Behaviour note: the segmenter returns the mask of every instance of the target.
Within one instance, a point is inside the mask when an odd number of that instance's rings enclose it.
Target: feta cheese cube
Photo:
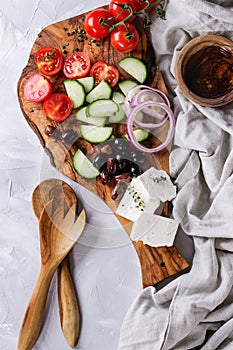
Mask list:
[[[168,218],[156,215],[143,212],[138,219],[134,222],[131,233],[130,238],[136,242],[140,240],[145,244],[147,244],[153,247],[166,246],[171,246],[173,245],[176,234],[178,228],[178,224],[175,220]]]
[[[151,197],[158,197],[162,202],[169,201],[175,197],[176,195],[176,187],[173,185],[171,180],[168,174],[163,170],[158,170],[153,167],[149,169],[137,178],[137,180],[138,180],[136,185],[143,186],[149,192]]]
[[[142,212],[153,213],[159,206],[161,201],[164,202],[170,200],[174,198],[176,194],[176,187],[172,183],[168,175],[165,171],[156,169],[152,167],[145,172],[141,175],[136,178],[132,179],[132,180],[123,197],[115,213],[126,218],[132,221],[134,221],[138,219]]]
[[[122,198],[116,211],[116,215],[117,214],[124,217],[129,220],[134,221],[139,218],[142,212],[146,211],[147,212],[152,213],[160,206],[160,202],[159,197],[151,198],[147,190],[142,186],[135,186],[135,181],[138,179],[133,179],[130,184],[130,185],[126,190]]]

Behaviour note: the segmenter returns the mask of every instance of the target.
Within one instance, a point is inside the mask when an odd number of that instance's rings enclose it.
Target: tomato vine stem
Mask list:
[[[162,19],[165,19],[166,11],[166,0],[159,0],[154,3],[151,4],[149,0],[144,0],[146,1],[140,1],[143,2],[147,3],[147,4],[144,9],[134,12],[133,8],[128,4],[123,4],[113,3],[115,4],[120,7],[121,7],[121,9],[120,13],[121,13],[126,10],[130,11],[129,15],[122,20],[110,26],[107,22],[110,20],[114,19],[114,16],[103,19],[104,18],[100,18],[100,25],[102,26],[106,26],[109,28],[109,32],[111,32],[116,28],[122,25],[124,25],[127,29],[128,34],[130,35],[130,33],[126,25],[127,21],[129,21],[132,17],[142,15],[146,16],[145,17],[145,26],[149,26],[151,24],[151,20],[147,12],[148,9],[152,7],[156,7],[158,16]]]

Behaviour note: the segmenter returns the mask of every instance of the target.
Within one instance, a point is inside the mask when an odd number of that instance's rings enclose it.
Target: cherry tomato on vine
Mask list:
[[[138,12],[139,11],[140,11],[144,9],[148,4],[148,2],[145,0],[144,1],[142,0],[143,1],[138,0],[134,0],[135,6]],[[154,10],[156,7],[157,6],[152,6],[146,10],[146,12],[150,12]],[[151,4],[153,4],[157,2],[159,0],[149,0],[150,5]]]
[[[81,78],[85,76],[89,73],[91,65],[90,59],[88,55],[84,52],[73,52],[66,57],[64,61],[63,72],[66,77],[70,79],[74,79]]]
[[[71,112],[73,107],[72,102],[68,96],[62,93],[53,93],[55,94],[51,94],[44,102],[43,107],[46,116],[53,120],[57,122],[60,122],[64,120],[69,116]]]
[[[63,61],[62,55],[60,51],[57,49],[53,47],[43,47],[36,52],[34,58],[36,64],[39,71],[42,75],[51,76],[56,74],[62,69]]]
[[[114,20],[112,17],[111,13],[105,9],[101,8],[100,8],[90,12],[86,17],[84,23],[84,28],[86,32],[86,33],[95,38],[102,38],[106,37],[109,33],[109,27],[107,26],[111,26],[114,24]]]
[[[37,73],[29,77],[24,86],[24,95],[28,101],[35,102],[39,102],[43,101],[51,94],[52,90],[52,83],[47,79],[41,75]]]
[[[111,36],[110,38],[111,44],[117,51],[124,52],[128,52],[132,51],[137,47],[139,40],[139,34],[137,30],[132,24],[128,23],[126,25],[126,28],[123,24],[116,28],[111,32]]]
[[[104,80],[108,82],[112,89],[117,83],[119,78],[119,72],[115,66],[109,65],[105,62],[101,61],[98,62],[96,62],[92,67],[90,71],[90,76],[92,76],[94,77],[95,85],[97,85],[102,81]]]
[[[114,16],[116,22],[119,22],[123,20],[131,14],[131,13],[130,9],[125,9],[123,10],[122,6],[126,6],[128,5],[132,8],[133,12],[136,12],[137,10],[133,0],[111,0],[109,4],[109,12],[110,12],[112,16]],[[131,22],[134,20],[135,16],[134,16],[127,20],[127,22]]]

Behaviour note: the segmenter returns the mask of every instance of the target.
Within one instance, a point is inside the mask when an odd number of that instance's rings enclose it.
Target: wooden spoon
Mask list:
[[[70,270],[69,258],[68,254],[61,263],[58,269],[58,296],[60,320],[63,333],[68,343],[72,347],[76,347],[80,333],[80,313],[78,303],[74,286]],[[73,204],[77,203],[76,195],[70,186],[62,180],[51,178],[52,179],[47,179],[40,183],[34,190],[32,196],[32,206],[35,214],[38,219],[39,220],[44,208],[50,200],[53,200],[54,207],[59,208],[64,207],[67,211]]]
[[[75,213],[75,204],[70,208],[67,214],[64,213],[64,207],[54,213],[53,212],[53,201],[50,201],[45,207],[41,215],[39,223],[41,259],[41,267],[39,276],[31,298],[24,317],[19,336],[18,345],[18,350],[31,350],[33,347],[39,335],[42,325],[47,297],[52,278],[57,268],[75,244],[82,233],[86,222],[86,214],[84,208],[78,217],[78,219]]]

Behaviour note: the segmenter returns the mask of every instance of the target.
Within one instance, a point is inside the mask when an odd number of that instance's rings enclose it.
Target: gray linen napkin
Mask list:
[[[170,157],[171,174],[179,190],[174,203],[173,215],[187,234],[193,237],[195,251],[191,271],[179,277],[158,292],[152,287],[145,288],[131,306],[123,322],[120,338],[119,350],[182,350],[197,349],[208,350],[233,349],[233,118],[232,103],[224,107],[214,108],[201,107],[192,103],[185,98],[177,86],[174,76],[174,65],[179,50],[192,38],[202,34],[210,33],[221,34],[233,40],[233,0],[169,0],[166,21],[155,19],[151,28],[151,37],[155,50],[158,64],[161,69],[170,93],[173,98],[175,113],[177,117],[176,131],[173,150]]]

